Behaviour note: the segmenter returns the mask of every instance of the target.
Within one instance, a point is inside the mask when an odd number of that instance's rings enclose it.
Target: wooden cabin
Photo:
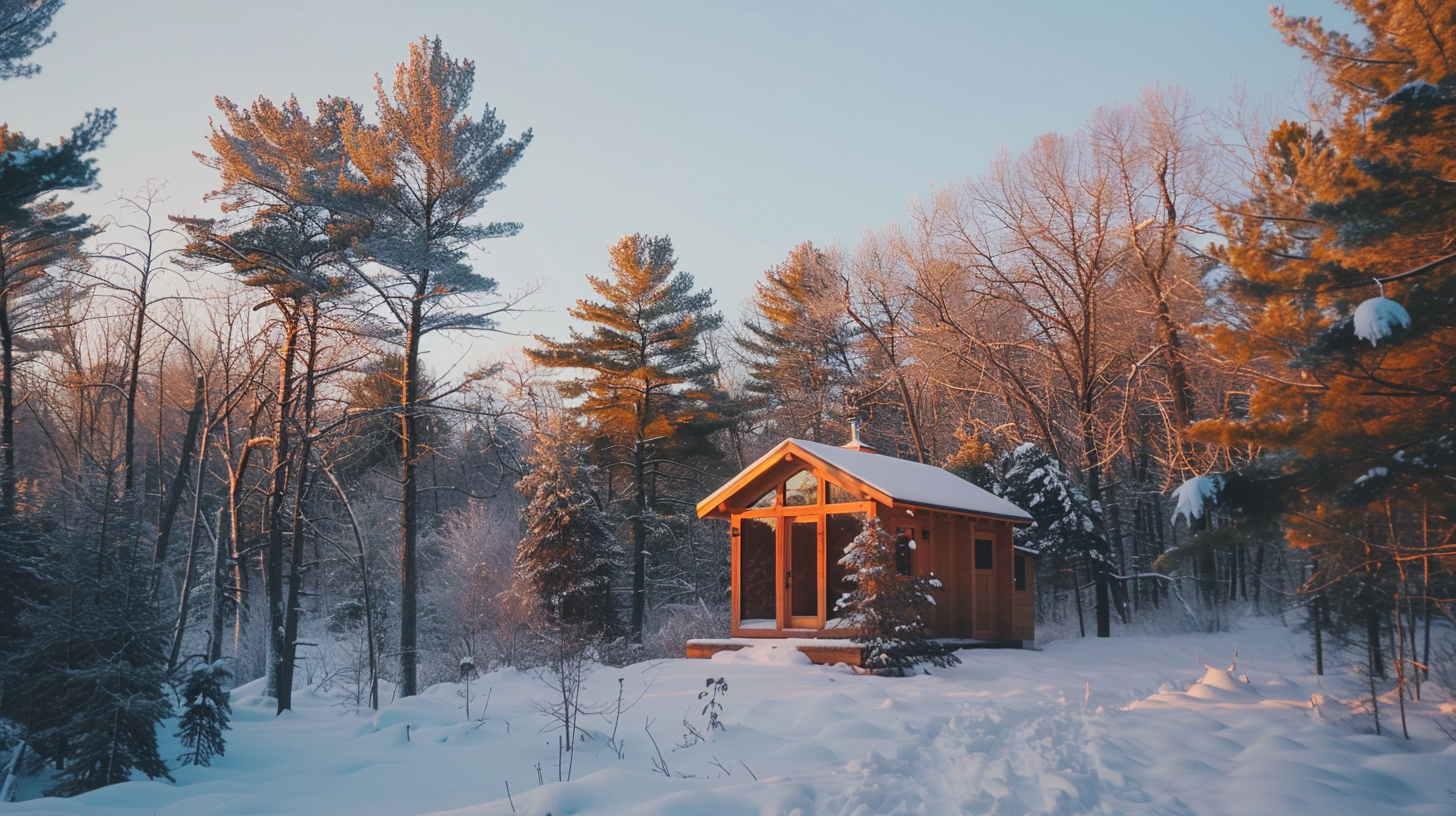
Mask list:
[[[903,571],[936,576],[945,587],[928,610],[928,637],[1028,645],[1035,639],[1034,552],[1013,546],[1013,528],[1031,523],[1031,517],[1022,509],[940,468],[880,455],[856,437],[843,448],[793,438],[783,441],[697,505],[698,516],[726,519],[731,522],[732,634],[735,638],[844,638],[852,636],[834,607],[849,587],[839,558],[858,533],[865,515],[878,516],[884,529],[896,538]]]

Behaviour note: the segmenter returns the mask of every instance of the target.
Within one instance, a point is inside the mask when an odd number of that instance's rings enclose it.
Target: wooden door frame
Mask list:
[[[804,466],[800,468],[813,474],[820,482],[816,503],[788,506],[784,504],[784,479],[777,482],[775,503],[772,507],[734,509],[730,517],[738,530],[745,519],[772,518],[776,523],[776,541],[774,575],[776,599],[776,625],[779,631],[792,630],[801,632],[822,631],[827,623],[829,606],[827,579],[827,517],[832,514],[849,513],[877,514],[882,506],[872,500],[828,504],[825,484],[841,481],[820,468]],[[790,571],[790,549],[793,523],[795,519],[812,520],[816,525],[815,581],[818,598],[815,616],[791,616],[791,587],[785,585],[786,573]],[[736,630],[739,623],[739,594],[742,590],[740,578],[742,573],[740,538],[734,537],[732,570],[733,594],[733,624]]]
[[[785,512],[782,517],[783,523],[779,525],[779,557],[776,566],[776,582],[779,588],[779,625],[781,629],[823,629],[826,622],[824,596],[826,574],[824,534],[825,520],[822,509],[806,505],[808,512]],[[815,616],[793,616],[792,611],[792,539],[794,522],[802,520],[816,525],[816,547],[813,567],[816,571],[815,584],[817,593],[816,612]]]

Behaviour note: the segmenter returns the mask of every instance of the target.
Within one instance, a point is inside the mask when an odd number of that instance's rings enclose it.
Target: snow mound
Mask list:
[[[1375,347],[1379,340],[1392,335],[1396,329],[1405,329],[1410,327],[1411,319],[1407,310],[1395,301],[1381,296],[1363,301],[1356,309],[1353,317],[1355,334],[1358,338],[1369,341]]]
[[[1255,701],[1260,696],[1244,675],[1235,676],[1232,670],[1208,666],[1205,674],[1186,693],[1192,697],[1209,700],[1230,701],[1242,700]]]

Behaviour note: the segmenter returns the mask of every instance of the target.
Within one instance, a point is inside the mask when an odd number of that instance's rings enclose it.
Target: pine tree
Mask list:
[[[52,274],[58,266],[79,258],[81,241],[93,233],[84,216],[68,212],[71,205],[53,196],[58,191],[91,189],[95,184],[98,171],[92,153],[101,148],[115,125],[115,112],[96,110],[56,144],[44,145],[0,123],[0,589],[0,655],[15,656],[30,633],[21,618],[25,609],[45,602],[44,549],[40,518],[23,516],[17,503],[16,422],[18,367],[42,345],[37,337],[52,326],[52,300],[63,288]],[[45,32],[64,0],[0,0],[0,80],[31,77],[41,69],[24,61],[55,36]],[[28,703],[12,693],[0,694],[0,714],[11,716]],[[0,663],[0,690],[17,665],[14,659]]]
[[[136,770],[152,778],[171,778],[158,749],[157,726],[173,712],[166,689],[167,626],[149,598],[150,564],[138,556],[142,544],[122,529],[113,541],[102,536],[97,525],[50,542],[45,556],[48,603],[31,605],[22,618],[28,636],[14,659],[15,669],[5,691],[16,720],[26,728],[27,739],[41,755],[51,757],[58,768],[48,795],[71,796],[129,779]]]
[[[176,218],[190,240],[185,252],[193,263],[220,266],[244,284],[265,294],[277,314],[282,344],[277,354],[277,386],[269,481],[264,506],[264,578],[269,634],[266,690],[277,699],[279,712],[290,708],[300,607],[299,598],[304,549],[301,487],[310,483],[312,437],[294,430],[312,427],[317,392],[319,335],[325,311],[348,294],[345,246],[361,227],[329,206],[345,164],[339,123],[353,108],[344,100],[321,100],[316,118],[310,120],[294,98],[279,107],[263,97],[244,110],[222,97],[217,101],[227,126],[214,128],[208,140],[215,154],[198,158],[218,172],[223,186],[210,196],[223,202],[225,219]],[[291,511],[288,502],[291,487],[295,497]]]
[[[41,70],[38,66],[24,62],[34,51],[47,44],[55,37],[54,33],[45,33],[55,13],[62,7],[64,0],[0,0],[0,80],[33,76]]]
[[[421,392],[420,345],[425,336],[439,332],[490,330],[496,325],[491,316],[514,308],[511,301],[495,301],[497,282],[474,271],[467,252],[484,240],[516,235],[522,227],[517,223],[478,224],[475,220],[489,196],[503,188],[503,179],[520,158],[533,137],[529,129],[513,140],[504,138],[506,127],[487,106],[476,120],[466,115],[474,83],[474,63],[449,58],[438,38],[412,43],[408,61],[398,66],[391,91],[386,91],[382,78],[376,82],[377,124],[366,123],[354,107],[348,107],[341,128],[350,166],[338,205],[366,220],[369,229],[355,240],[353,250],[368,267],[361,267],[363,284],[374,293],[376,306],[397,331],[394,338],[400,346],[401,496],[400,694],[408,697],[417,693],[419,500],[416,467],[421,454],[420,425],[428,395]]]
[[[228,729],[231,711],[227,685],[232,676],[220,663],[200,664],[189,673],[182,690],[183,714],[179,721],[179,730],[176,735],[184,747],[190,750],[178,758],[183,765],[210,766],[211,758],[225,754],[225,741],[222,732]]]
[[[16,472],[14,456],[15,396],[17,369],[25,356],[27,342],[33,345],[37,336],[53,323],[52,309],[46,308],[62,286],[53,274],[61,264],[80,259],[82,242],[96,232],[84,215],[70,213],[71,204],[48,194],[54,190],[88,186],[94,181],[95,171],[89,159],[59,158],[63,178],[55,179],[44,174],[55,171],[50,160],[19,161],[16,156],[55,154],[58,148],[39,148],[33,141],[0,127],[0,195],[0,200],[11,202],[13,208],[0,207],[0,518],[14,513]],[[17,187],[31,190],[28,196],[18,192]]]
[[[592,372],[563,383],[564,396],[582,399],[577,410],[587,418],[593,430],[610,441],[603,451],[608,466],[622,469],[628,482],[620,493],[631,540],[632,600],[629,628],[633,642],[641,642],[645,613],[648,540],[654,516],[673,491],[661,484],[682,475],[673,471],[687,459],[719,455],[709,435],[724,425],[725,398],[712,381],[719,367],[704,355],[702,336],[721,325],[721,316],[714,311],[711,291],[693,292],[694,282],[690,274],[678,271],[669,238],[626,235],[610,250],[612,278],[587,277],[602,302],[581,300],[567,313],[593,326],[590,335],[573,330],[567,342],[537,336],[540,348],[526,350],[531,358],[544,366]]]
[[[860,534],[850,543],[839,562],[847,568],[846,580],[854,586],[836,602],[847,624],[855,630],[854,640],[863,647],[862,667],[875,674],[902,677],[924,662],[942,668],[960,664],[952,650],[924,639],[925,622],[921,613],[925,605],[936,603],[931,593],[943,588],[936,578],[902,573],[897,568],[896,543],[883,529],[877,517],[869,516],[863,522]]]
[[[1217,351],[1261,379],[1247,417],[1200,422],[1194,432],[1245,461],[1226,476],[1219,504],[1245,518],[1281,524],[1292,543],[1309,551],[1317,569],[1309,589],[1327,588],[1363,598],[1369,587],[1382,586],[1383,611],[1366,603],[1331,603],[1377,624],[1406,580],[1395,579],[1414,556],[1449,557],[1436,543],[1456,531],[1456,434],[1456,326],[1449,309],[1456,292],[1456,147],[1456,62],[1456,2],[1351,0],[1347,5],[1368,35],[1363,40],[1327,30],[1319,20],[1274,14],[1278,29],[1312,62],[1329,95],[1322,117],[1324,125],[1284,122],[1271,132],[1248,198],[1223,221],[1230,242],[1219,252],[1232,273],[1225,295],[1233,313],[1211,334]]]
[[[608,637],[618,629],[618,612],[613,583],[622,554],[611,523],[590,487],[596,480],[594,469],[587,461],[587,448],[578,440],[579,432],[559,418],[537,435],[536,447],[529,461],[531,469],[517,485],[528,501],[520,516],[525,532],[517,551],[517,581],[539,603],[549,624],[566,627],[592,638]]]
[[[857,365],[856,334],[843,311],[844,283],[831,257],[807,242],[795,247],[784,262],[766,271],[763,281],[756,284],[738,342],[750,378],[744,387],[751,402],[750,406],[773,430],[769,437],[794,436],[820,442],[836,442],[844,437],[842,415]]]
[[[27,205],[49,194],[63,190],[85,190],[95,185],[98,169],[90,154],[104,146],[105,140],[114,128],[116,119],[114,110],[97,110],[90,113],[56,144],[41,145],[37,140],[28,138],[4,125],[0,125],[0,210],[0,223],[19,224],[26,220],[24,209]]]
[[[1023,443],[1012,451],[1001,456],[994,466],[990,489],[1028,512],[1034,519],[1033,525],[1016,531],[1017,544],[1051,555],[1072,556],[1089,560],[1101,559],[1104,549],[1095,540],[1097,533],[1094,507],[1063,465],[1033,443]]]
[[[0,458],[0,516],[14,512],[16,479],[14,455],[15,395],[19,367],[43,347],[43,334],[58,320],[53,304],[61,296],[64,285],[56,274],[65,264],[79,262],[82,242],[95,233],[86,216],[70,213],[71,204],[52,196],[27,205],[24,219],[12,224],[0,223]]]

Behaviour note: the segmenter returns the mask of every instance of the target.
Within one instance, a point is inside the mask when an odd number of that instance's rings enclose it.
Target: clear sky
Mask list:
[[[672,237],[682,268],[715,291],[721,309],[732,319],[755,280],[800,241],[853,246],[864,232],[904,218],[907,203],[939,185],[981,173],[1001,146],[1020,151],[1040,132],[1074,130],[1096,107],[1135,101],[1143,88],[1158,83],[1183,87],[1213,105],[1241,84],[1251,99],[1293,103],[1301,86],[1302,63],[1271,27],[1265,0],[1067,0],[1063,2],[512,2],[340,0],[71,0],[55,18],[56,41],[35,54],[40,76],[0,83],[0,118],[30,136],[53,141],[95,107],[117,107],[120,125],[100,155],[102,191],[80,198],[87,212],[102,213],[106,201],[153,178],[169,180],[167,212],[205,214],[216,177],[191,156],[203,149],[216,94],[244,104],[255,98],[350,96],[371,105],[374,73],[390,78],[412,38],[440,34],[450,55],[476,61],[474,112],[490,103],[513,133],[532,127],[536,139],[483,212],[486,219],[524,222],[520,237],[490,242],[479,267],[509,290],[537,280],[545,287],[530,303],[541,311],[505,326],[519,332],[565,333],[567,305],[589,294],[583,275],[604,273],[607,246],[633,231]],[[1290,0],[1289,12],[1348,21],[1331,0]],[[476,353],[524,341],[513,338],[482,341]]]

